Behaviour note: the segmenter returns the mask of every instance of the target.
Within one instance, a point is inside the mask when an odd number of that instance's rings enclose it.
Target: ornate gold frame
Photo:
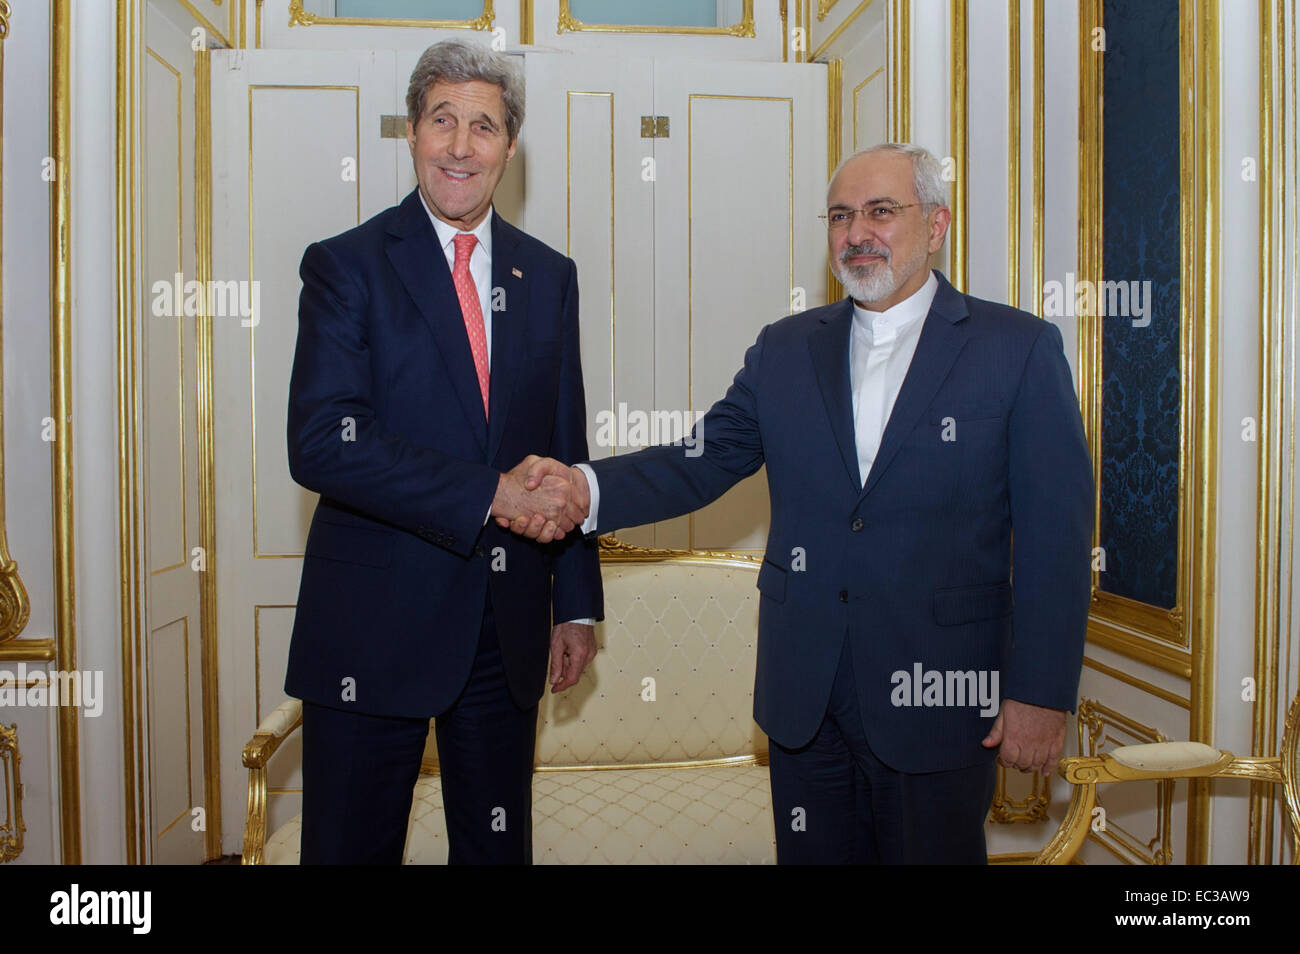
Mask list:
[[[755,38],[753,7],[753,0],[744,0],[742,18],[739,23],[726,27],[707,27],[603,24],[588,24],[574,17],[570,9],[570,0],[560,0],[556,34],[560,35],[567,32],[584,32],[731,36],[746,38]]]
[[[1095,570],[1089,641],[1190,680],[1190,741],[1208,742],[1212,734],[1219,397],[1217,379],[1219,274],[1219,153],[1218,8],[1211,0],[1180,0],[1180,243],[1181,247],[1180,362],[1181,382],[1177,596],[1173,609],[1149,606],[1098,590]],[[1091,29],[1102,25],[1102,0],[1081,0],[1078,31],[1080,132],[1078,277],[1098,282],[1102,276],[1101,180],[1103,85],[1099,57],[1091,48]],[[1100,485],[1101,442],[1101,319],[1093,314],[1078,316],[1080,407],[1092,455],[1095,484]],[[1203,780],[1189,784],[1187,863],[1203,863],[1208,859],[1209,789]],[[1094,545],[1099,542],[1100,494],[1094,506]]]
[[[18,745],[17,724],[6,726],[0,725],[0,762],[6,805],[5,813],[0,819],[0,864],[15,860],[23,851],[23,836],[26,829],[22,816],[22,803],[23,789],[20,776],[21,756]]]
[[[389,18],[330,17],[306,12],[303,7],[303,0],[290,0],[288,11],[289,27],[314,25],[412,27],[446,29],[464,29],[484,31],[493,29],[495,15],[492,0],[483,0],[483,9],[478,17],[467,20],[424,20]]]

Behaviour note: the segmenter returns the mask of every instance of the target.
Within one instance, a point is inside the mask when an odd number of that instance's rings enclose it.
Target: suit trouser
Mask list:
[[[846,636],[826,714],[814,740],[796,751],[770,742],[770,774],[778,859],[780,864],[987,864],[984,825],[995,787],[996,763],[992,757],[975,766],[942,772],[911,774],[895,771],[879,760],[868,745],[858,700],[850,647]]]
[[[428,731],[428,719],[366,715],[303,702],[303,807],[301,841],[302,864],[401,864],[416,781]],[[538,706],[521,711],[510,696],[489,598],[485,610],[475,659],[467,684],[450,708],[434,717],[449,844],[449,863],[530,863],[532,859],[531,784]]]

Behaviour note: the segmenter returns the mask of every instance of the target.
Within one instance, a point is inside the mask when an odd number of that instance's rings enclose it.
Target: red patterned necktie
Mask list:
[[[486,418],[488,410],[489,386],[489,369],[485,327],[478,293],[469,270],[469,261],[477,240],[473,234],[459,234],[454,237],[455,255],[452,275],[462,312],[480,387]]]

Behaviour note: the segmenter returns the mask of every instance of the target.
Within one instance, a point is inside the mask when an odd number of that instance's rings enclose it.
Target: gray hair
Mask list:
[[[406,98],[409,121],[415,126],[423,113],[425,92],[439,80],[455,83],[483,81],[499,87],[505,104],[508,141],[515,142],[523,122],[525,97],[523,77],[511,59],[486,47],[457,39],[450,39],[429,46],[420,57],[411,75]]]
[[[946,192],[943,183],[940,164],[937,158],[923,147],[908,143],[897,143],[889,142],[875,145],[855,153],[844,160],[837,167],[827,186],[828,202],[831,184],[847,164],[868,154],[885,153],[907,156],[912,163],[914,188],[921,205],[931,207],[947,207]]]

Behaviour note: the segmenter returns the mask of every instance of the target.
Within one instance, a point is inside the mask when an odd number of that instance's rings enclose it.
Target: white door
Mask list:
[[[600,415],[610,415],[616,436],[636,437],[634,414],[666,411],[660,422],[678,421],[707,410],[725,391],[761,327],[800,307],[824,304],[826,282],[825,233],[816,217],[823,205],[827,172],[825,66],[528,53],[527,185],[525,211],[529,232],[573,257],[578,265],[590,452],[597,458],[634,449],[598,441]],[[762,471],[698,514],[619,534],[629,542],[650,547],[761,551],[769,522],[767,489]],[[667,118],[667,136],[642,137],[643,117]]]
[[[239,851],[245,812],[246,776],[240,752],[261,719],[283,701],[283,681],[306,534],[317,497],[294,483],[289,474],[285,439],[288,386],[296,338],[300,259],[308,244],[355,226],[397,201],[397,154],[409,154],[404,140],[380,138],[380,115],[405,113],[395,80],[392,52],[221,51],[212,55],[213,228],[213,280],[248,281],[258,307],[252,316],[214,317],[214,392],[220,708],[222,763],[223,851]],[[301,810],[297,733],[272,763],[268,820],[272,830]]]

